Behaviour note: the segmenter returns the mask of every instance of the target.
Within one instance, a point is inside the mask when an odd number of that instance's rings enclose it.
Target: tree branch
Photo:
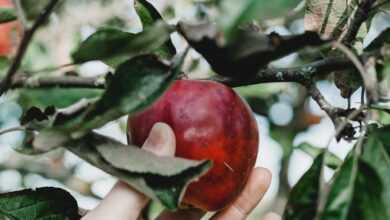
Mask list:
[[[295,82],[300,83],[304,85],[311,82],[315,76],[320,76],[324,74],[328,74],[334,71],[346,70],[354,68],[353,63],[348,59],[344,57],[330,57],[325,59],[308,64],[299,67],[291,68],[271,68],[265,69],[260,71],[253,77],[242,79],[228,77],[216,76],[209,79],[220,82],[229,86],[235,87],[248,85],[261,83],[274,82]]]
[[[333,106],[328,102],[319,90],[315,85],[314,83],[311,83],[306,86],[308,93],[317,103],[320,107],[323,110],[327,113],[332,120],[337,116],[341,109]]]
[[[370,11],[376,1],[377,0],[362,0],[359,4],[356,11],[353,16],[345,34],[344,35],[341,40],[342,43],[349,46],[352,45],[355,40],[359,30],[364,21],[368,18],[369,14]]]
[[[51,76],[39,77],[30,77],[22,76],[24,77],[19,77],[13,80],[10,88],[51,88],[55,87],[68,88],[88,88],[105,89],[105,80],[101,78],[95,77],[87,77],[67,76],[49,77]]]
[[[1,83],[0,91],[0,95],[1,95],[8,90],[11,86],[12,79],[15,74],[19,68],[23,58],[30,43],[35,33],[40,26],[46,21],[53,10],[59,1],[60,0],[51,0],[46,7],[42,13],[37,19],[31,28],[25,30],[24,33],[23,37],[14,60],[13,61],[6,75],[6,76]]]
[[[0,136],[7,133],[18,131],[25,131],[26,129],[25,127],[21,126],[16,126],[18,127],[13,127],[1,130],[0,131]]]

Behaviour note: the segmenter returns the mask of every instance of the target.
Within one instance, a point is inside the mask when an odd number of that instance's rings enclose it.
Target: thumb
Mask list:
[[[176,146],[176,142],[174,133],[170,126],[164,123],[159,122],[155,124],[154,124],[148,137],[144,143],[142,147],[143,150],[149,151],[159,156],[173,156],[175,152]]]

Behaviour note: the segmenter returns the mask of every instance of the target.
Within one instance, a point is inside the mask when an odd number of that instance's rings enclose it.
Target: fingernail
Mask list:
[[[154,153],[155,154],[159,156],[173,156],[175,152],[175,137],[172,128],[168,125],[164,123],[159,122],[159,123],[154,124],[148,137],[143,145],[143,149]]]

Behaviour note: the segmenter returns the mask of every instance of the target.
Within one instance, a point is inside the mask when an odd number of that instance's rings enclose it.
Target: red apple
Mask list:
[[[189,159],[198,160],[208,159],[213,161],[213,166],[206,175],[202,176],[199,180],[190,184],[183,198],[183,202],[206,211],[212,211],[220,209],[226,206],[234,200],[242,190],[256,161],[259,141],[257,124],[248,105],[230,88],[222,84],[210,81],[184,80],[177,80],[154,104],[142,112],[129,116],[128,125],[128,132],[132,143],[141,146],[146,139],[153,125],[158,122],[164,122],[171,126],[176,136],[176,156]]]
[[[11,35],[15,34],[16,36],[16,30],[18,27],[18,23],[14,21],[15,22],[10,22],[2,24],[0,24],[0,56],[6,56],[10,54],[12,52],[13,48],[13,38],[16,39],[16,37]],[[12,1],[10,0],[0,0],[0,7],[7,7],[12,8],[13,6]]]

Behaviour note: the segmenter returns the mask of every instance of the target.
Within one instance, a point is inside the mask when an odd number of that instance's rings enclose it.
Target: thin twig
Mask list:
[[[319,90],[315,85],[314,83],[311,83],[306,86],[306,87],[308,91],[308,94],[312,97],[314,101],[316,101],[320,108],[326,112],[332,120],[336,117],[337,117],[337,113],[340,112],[340,109],[333,106],[328,102]]]
[[[25,73],[32,74],[39,73],[52,72],[63,69],[64,68],[71,67],[77,64],[73,63],[66,63],[68,64],[64,64],[54,67],[49,67],[37,70],[24,70]]]
[[[361,105],[360,108],[357,109],[350,113],[347,118],[339,123],[336,128],[335,132],[332,136],[328,141],[327,146],[326,148],[330,148],[329,147],[333,139],[339,136],[343,130],[344,130],[349,123],[350,120],[352,120],[361,114],[366,108],[364,105]]]
[[[368,130],[368,126],[366,120],[367,122],[367,118],[366,117],[363,121],[364,125],[359,138],[357,142],[355,150],[356,150],[358,156],[360,156],[362,152],[362,149],[365,137]]]
[[[329,192],[329,188],[325,180],[325,164],[323,164],[321,168],[320,179],[320,187],[318,200],[317,209],[318,210],[315,219],[320,219],[322,213],[324,209],[326,204],[326,200]],[[326,154],[329,150],[329,148],[331,141],[341,133],[347,125],[349,121],[358,116],[366,107],[363,105],[361,105],[360,108],[351,113],[337,128],[334,135],[330,138],[326,147],[325,150]],[[367,126],[364,126],[364,127],[357,142],[355,149],[357,151],[357,155],[360,155],[363,143],[363,141],[367,131]],[[365,117],[364,121],[366,121],[368,117]]]
[[[368,97],[368,101],[369,103],[374,100],[377,100],[376,87],[375,82],[374,84],[370,78],[370,77],[362,63],[360,61],[357,55],[356,55],[347,47],[341,43],[334,41],[333,46],[345,54],[351,61],[359,72],[362,78],[364,86],[367,91]]]
[[[363,65],[360,61],[359,59],[349,48],[342,44],[336,41],[334,41],[333,44],[333,46],[345,54],[355,66],[358,70],[362,76],[362,78],[364,78],[366,74],[366,71]]]
[[[51,0],[46,7],[43,12],[37,19],[31,28],[32,29],[26,29],[23,36],[22,40],[16,54],[16,56],[7,72],[6,76],[1,83],[0,91],[0,95],[1,95],[8,90],[11,86],[12,79],[15,74],[19,68],[23,58],[30,43],[35,33],[38,29],[48,18],[55,7],[59,1],[60,0]]]
[[[11,88],[51,88],[55,87],[66,88],[82,88],[101,89],[105,89],[105,82],[104,78],[98,77],[87,77],[67,76],[49,77],[51,76],[29,77],[22,76],[14,79],[11,85]]]
[[[23,126],[17,126],[19,127],[14,127],[1,130],[0,131],[0,135],[3,135],[7,133],[18,131],[24,131],[27,129]]]
[[[364,21],[368,18],[369,14],[370,11],[376,1],[377,0],[362,0],[359,4],[356,11],[353,16],[347,30],[343,36],[341,40],[342,43],[349,46],[353,44],[354,43],[359,30]]]

